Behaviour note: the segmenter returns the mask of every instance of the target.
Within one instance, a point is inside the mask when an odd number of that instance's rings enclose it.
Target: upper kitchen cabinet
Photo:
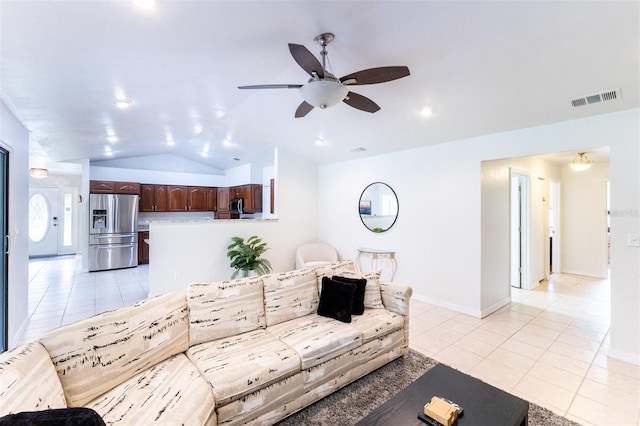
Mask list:
[[[187,211],[188,195],[188,186],[180,186],[168,185],[167,188],[168,203],[167,207],[167,211]]]
[[[167,211],[167,185],[141,184],[140,187],[140,195],[141,197],[139,205],[139,212],[162,212]]]
[[[207,190],[207,211],[211,211],[213,212],[217,211],[217,198],[218,188],[214,187],[208,187]]]
[[[125,194],[140,195],[140,183],[136,182],[116,182],[116,193],[121,194]]]
[[[230,206],[230,188],[226,187],[222,188],[222,187],[217,189],[217,201],[216,218],[221,219],[231,219]]]
[[[207,198],[208,188],[199,186],[195,187],[190,185],[187,189],[187,205],[188,211],[207,211],[208,204],[207,203]]]
[[[140,192],[140,184],[136,182],[122,182],[106,181],[90,180],[90,193],[115,194],[113,193],[125,194],[129,194],[138,195]]]
[[[115,188],[116,182],[110,181],[102,181],[90,180],[90,193],[115,193]]]
[[[262,185],[256,184],[242,185],[243,212],[248,213],[262,213]]]

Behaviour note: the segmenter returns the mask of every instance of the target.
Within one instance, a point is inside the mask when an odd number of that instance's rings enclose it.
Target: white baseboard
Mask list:
[[[473,309],[463,306],[446,302],[428,297],[419,294],[415,294],[411,297],[417,300],[464,314],[477,318],[483,318],[503,307],[511,302],[510,298],[503,299],[487,308],[481,310]]]
[[[475,317],[477,318],[481,318],[481,314],[480,310],[470,309],[467,307],[460,305],[454,304],[431,298],[425,296],[423,295],[415,294],[411,297],[417,300],[437,306]]]
[[[635,354],[627,352],[612,350],[614,349],[609,349],[607,355],[610,357],[621,361],[640,366],[640,354]]]
[[[572,270],[568,270],[564,269],[559,273],[563,273],[577,275],[589,277],[600,278],[604,279],[608,278],[608,275],[603,276],[602,274],[597,272],[598,271],[592,271]]]
[[[489,315],[503,307],[507,305],[511,302],[511,297],[506,297],[508,298],[503,299],[487,308],[481,310],[481,318],[483,318]]]

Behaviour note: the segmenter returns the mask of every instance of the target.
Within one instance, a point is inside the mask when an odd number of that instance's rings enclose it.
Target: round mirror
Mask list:
[[[359,205],[359,212],[361,220],[365,227],[373,232],[384,232],[390,229],[394,224],[398,215],[398,200],[396,195],[392,188],[386,184],[381,182],[374,182],[366,187],[360,196]]]

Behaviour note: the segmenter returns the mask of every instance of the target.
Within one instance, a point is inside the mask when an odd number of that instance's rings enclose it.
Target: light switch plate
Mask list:
[[[628,246],[635,247],[640,247],[640,234],[628,234]]]

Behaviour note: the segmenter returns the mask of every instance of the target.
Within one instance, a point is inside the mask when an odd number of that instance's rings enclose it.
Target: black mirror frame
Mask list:
[[[398,218],[399,212],[399,202],[398,197],[396,193],[392,187],[384,182],[377,181],[367,185],[361,193],[358,203],[358,213],[361,221],[363,225],[367,229],[375,233],[382,233],[387,231],[393,227],[396,222]],[[360,212],[360,205],[364,194],[372,185],[380,184],[386,186],[392,192],[394,196],[396,201],[397,209],[395,217],[392,223],[386,229],[382,229],[378,231],[374,229],[369,228],[363,219],[363,215]]]

